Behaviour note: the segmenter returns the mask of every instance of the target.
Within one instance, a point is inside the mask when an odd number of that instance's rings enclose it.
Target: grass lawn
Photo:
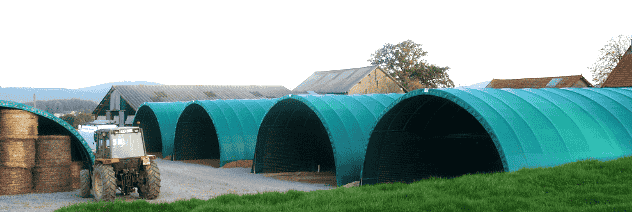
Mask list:
[[[291,190],[285,193],[272,192],[250,195],[227,194],[208,200],[193,199],[159,204],[151,204],[141,200],[130,202],[104,202],[84,203],[68,206],[55,211],[61,212],[90,211],[273,211],[429,211],[435,212],[448,211],[539,211],[573,212],[594,211],[632,212],[632,157],[626,157],[615,160],[603,162],[592,159],[547,168],[523,169],[508,173],[472,174],[450,179],[440,179],[434,178],[421,180],[410,184],[399,183],[370,185],[352,188],[343,188],[305,192]]]

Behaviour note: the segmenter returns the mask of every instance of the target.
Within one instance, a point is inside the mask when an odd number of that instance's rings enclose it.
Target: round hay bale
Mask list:
[[[70,137],[65,135],[43,135],[39,136],[35,144],[35,167],[42,167],[55,166],[70,165],[71,161],[71,156]]]
[[[83,166],[83,161],[73,161],[70,166],[71,177],[70,182],[71,185],[70,185],[72,189],[79,189],[80,187],[80,171],[82,170]]]
[[[0,166],[8,167],[21,168],[29,169],[33,167],[35,163],[35,141],[36,137],[18,138],[6,137],[0,136]]]
[[[70,165],[65,165],[63,166],[37,167],[34,167],[32,170],[33,175],[32,179],[33,183],[33,192],[39,193],[43,193],[64,192],[71,191],[70,184],[70,177],[68,174],[70,171]]]
[[[38,116],[35,114],[27,111],[16,109],[0,109],[0,135],[11,135],[34,136],[38,134]]]
[[[0,186],[0,195],[11,195],[20,194],[31,193],[32,185],[32,178],[30,169],[10,167],[6,167],[0,166]]]

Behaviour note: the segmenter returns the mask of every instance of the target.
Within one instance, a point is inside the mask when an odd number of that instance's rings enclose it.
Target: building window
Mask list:
[[[556,85],[563,79],[561,78],[553,78],[546,86],[547,88],[551,88],[556,87]]]

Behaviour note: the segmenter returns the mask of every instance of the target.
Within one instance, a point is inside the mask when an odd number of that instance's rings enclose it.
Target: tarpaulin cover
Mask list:
[[[187,105],[178,121],[176,136],[176,159],[181,160],[185,154],[205,157],[197,159],[216,159],[219,152],[220,166],[233,161],[242,160],[253,160],[255,147],[259,126],[265,114],[268,110],[279,98],[274,99],[244,99],[222,100],[198,100],[191,102]],[[197,153],[187,152],[181,152],[182,145],[191,146],[186,151],[198,150]],[[195,142],[191,144],[184,144],[189,142]],[[199,151],[211,151],[212,153]],[[198,123],[200,122],[211,122],[209,123]],[[207,132],[210,130],[216,132]],[[212,155],[211,158],[205,158]]]
[[[288,170],[295,169],[307,158],[310,151],[317,151],[328,148],[334,153],[325,153],[314,156],[321,157],[328,154],[333,154],[334,161],[337,185],[343,185],[360,179],[360,170],[363,163],[370,130],[374,123],[385,108],[404,94],[369,94],[367,95],[291,95],[281,98],[269,111],[262,122],[259,132],[256,150],[255,166],[252,170],[256,173],[267,172],[276,169],[271,167],[295,166],[286,169]],[[323,138],[330,147],[323,146],[315,144],[313,138],[321,136],[315,132],[324,127]],[[284,165],[274,165],[267,160],[276,160]],[[309,146],[318,146],[307,151],[300,152],[303,147],[309,148]],[[300,153],[293,153],[283,149],[294,149]],[[282,146],[296,146],[291,148]],[[311,117],[310,113],[315,115]]]
[[[418,127],[414,131],[424,134],[430,134],[437,130],[429,130],[434,124],[450,118],[454,116],[455,110],[440,110],[444,106],[433,108],[428,105],[452,103],[458,105],[457,109],[464,110],[476,119],[472,122],[483,127],[481,131],[489,136],[497,150],[505,172],[512,172],[524,168],[551,167],[590,158],[606,161],[632,155],[632,88],[582,88],[500,89],[463,89],[441,88],[439,89],[422,89],[413,91],[393,102],[380,116],[379,120],[371,131],[371,137],[379,132],[394,131],[402,131],[406,123],[410,126],[415,121],[424,121],[413,125]],[[363,179],[377,177],[375,164],[367,165],[372,159],[381,156],[373,148],[382,150],[390,148],[395,139],[378,139],[379,145],[369,144],[366,157],[366,163],[363,168]],[[412,104],[414,98],[429,100]]]
[[[144,132],[147,151],[150,152],[155,151],[157,145],[161,146],[162,157],[172,156],[174,152],[174,142],[175,130],[178,119],[188,102],[144,102],[139,108],[134,118],[133,125],[138,126],[137,122],[140,122]]]
[[[10,101],[0,100],[0,107],[4,107],[9,108],[18,109],[31,112],[39,116],[40,118],[43,117],[57,124],[67,131],[65,132],[45,132],[48,133],[53,133],[56,135],[69,135],[71,139],[71,144],[75,144],[78,142],[80,142],[82,148],[79,148],[81,152],[80,153],[84,158],[89,159],[89,167],[92,167],[95,159],[90,147],[84,139],[75,128],[74,128],[65,121],[43,110],[37,109],[27,105],[21,103]],[[57,127],[38,126],[38,130],[40,134],[48,129],[53,129]],[[42,119],[37,122],[42,123]]]

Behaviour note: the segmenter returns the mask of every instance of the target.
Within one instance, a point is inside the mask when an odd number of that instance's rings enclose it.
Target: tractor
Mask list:
[[[160,191],[160,173],[155,160],[157,156],[151,155],[146,155],[145,143],[143,139],[142,129],[138,127],[120,127],[116,128],[95,130],[94,137],[94,141],[96,147],[94,165],[89,169],[80,170],[80,196],[84,198],[88,197],[92,193],[94,197],[97,201],[113,201],[116,195],[117,189],[121,191],[122,195],[128,195],[135,191],[139,193],[140,198],[152,200],[158,198]]]

